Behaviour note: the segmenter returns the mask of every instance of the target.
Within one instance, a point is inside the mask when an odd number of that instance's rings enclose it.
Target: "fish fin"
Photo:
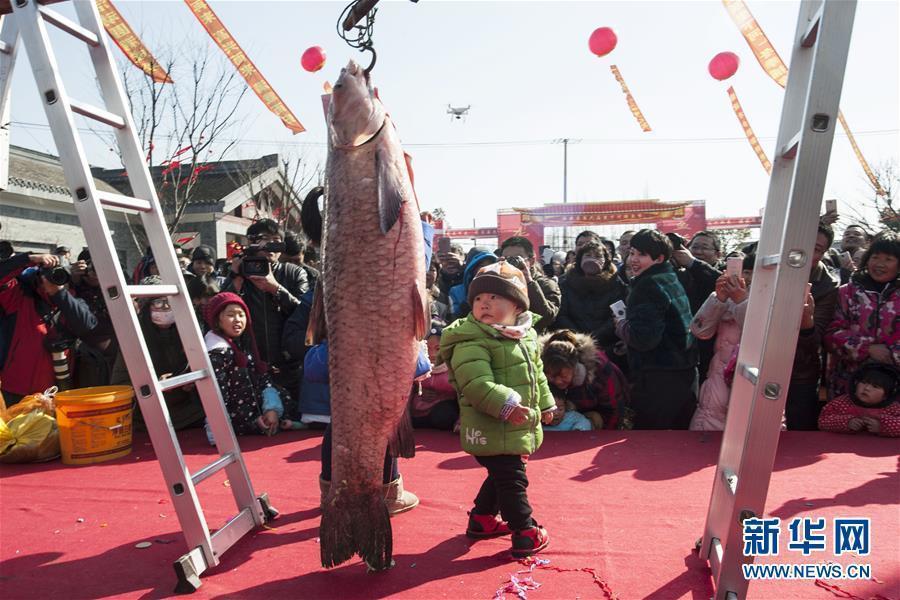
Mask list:
[[[411,458],[415,456],[415,444],[414,433],[411,420],[410,407],[413,398],[418,392],[418,383],[414,383],[406,406],[393,434],[389,441],[389,452],[392,457]]]
[[[346,482],[333,481],[323,507],[319,532],[320,542],[320,554],[322,565],[327,568],[339,565],[357,554],[364,560],[371,570],[384,570],[392,567],[392,530],[388,511],[380,485],[369,490],[352,491],[347,488]]]
[[[420,293],[418,285],[413,284],[411,295],[412,295],[413,312],[414,320],[414,332],[416,340],[423,340],[429,328],[429,320],[427,316],[428,308]]]
[[[385,235],[399,219],[403,202],[405,201],[401,193],[402,182],[396,171],[389,162],[385,160],[382,152],[376,151],[375,158],[379,215],[381,232]]]
[[[322,237],[322,217],[318,205],[318,198],[324,195],[324,187],[318,186],[312,189],[306,196],[302,204],[300,216],[301,227],[306,236],[317,246],[320,246]]]
[[[319,278],[316,283],[313,299],[313,303],[310,312],[305,342],[307,346],[312,346],[321,343],[327,336],[327,330],[324,307],[323,288],[321,278]]]

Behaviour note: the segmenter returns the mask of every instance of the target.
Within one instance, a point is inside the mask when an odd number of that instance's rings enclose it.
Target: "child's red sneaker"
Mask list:
[[[523,558],[537,553],[547,547],[549,543],[549,535],[545,529],[536,524],[528,529],[513,532],[512,537],[512,555],[517,558]]]
[[[467,537],[480,539],[498,537],[508,535],[511,533],[507,523],[501,519],[498,515],[481,515],[470,513],[466,533]]]

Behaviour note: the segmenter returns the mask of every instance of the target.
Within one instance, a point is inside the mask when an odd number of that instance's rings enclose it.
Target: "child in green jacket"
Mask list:
[[[512,554],[517,557],[529,556],[545,548],[549,542],[548,533],[533,519],[526,492],[528,484],[524,461],[540,446],[542,439],[541,422],[550,423],[555,405],[543,370],[537,336],[533,326],[535,316],[529,312],[528,290],[523,273],[507,262],[502,261],[480,269],[468,289],[468,300],[473,312],[444,329],[441,339],[441,354],[449,367],[451,382],[458,391],[460,407],[460,433],[463,449],[474,457],[489,472],[474,502],[466,532],[469,537],[482,538],[501,536],[512,532]]]

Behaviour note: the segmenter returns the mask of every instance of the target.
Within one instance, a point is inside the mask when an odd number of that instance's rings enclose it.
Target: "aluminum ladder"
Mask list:
[[[743,576],[742,565],[754,561],[752,556],[743,556],[743,521],[748,518],[762,518],[777,447],[794,358],[805,293],[838,112],[856,5],[855,0],[803,0],[800,8],[771,177],[746,320],[722,443],[699,555],[710,563],[717,599],[746,599],[749,582]]]
[[[2,17],[0,36],[0,113],[8,118],[10,82],[20,39],[24,43],[80,222],[140,407],[189,551],[174,563],[178,579],[176,592],[192,592],[201,585],[199,574],[219,563],[223,554],[244,535],[278,514],[269,506],[267,494],[256,496],[228,416],[210,362],[129,109],[94,0],[73,0],[78,23],[34,0],[10,0],[12,12]],[[191,372],[160,381],[156,377],[132,302],[133,298],[167,297],[175,315],[177,328]],[[188,470],[163,397],[165,391],[191,384],[196,386],[217,446],[218,458],[194,474]],[[164,284],[151,286],[131,285],[125,280],[114,249],[104,209],[111,207],[138,212]],[[75,113],[113,128],[135,197],[97,191],[74,120]],[[47,22],[87,45],[105,107],[101,108],[68,97],[47,33]],[[226,524],[211,533],[198,498],[195,486],[224,468],[238,511]]]

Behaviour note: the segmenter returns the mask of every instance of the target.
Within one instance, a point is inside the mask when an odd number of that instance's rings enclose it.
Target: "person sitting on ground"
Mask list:
[[[630,429],[629,400],[628,384],[624,375],[597,346],[590,336],[569,330],[561,330],[540,338],[544,371],[557,405],[554,420],[548,430]]]
[[[411,406],[412,425],[416,428],[426,428],[447,431],[455,431],[459,418],[459,408],[456,390],[450,383],[447,363],[440,359],[440,339],[446,323],[433,318],[426,340],[428,357],[433,366],[429,376],[421,381],[421,391],[413,396]]]
[[[526,557],[542,550],[550,543],[547,531],[534,520],[526,492],[528,483],[523,457],[532,454],[540,447],[543,437],[541,422],[550,423],[555,405],[543,369],[536,334],[532,325],[535,316],[529,312],[528,288],[523,273],[517,268],[503,261],[481,268],[469,286],[468,297],[472,310],[468,317],[456,321],[444,329],[441,339],[441,355],[450,368],[450,380],[459,393],[460,413],[460,436],[463,449],[488,471],[469,516],[466,535],[476,538],[494,537],[512,534],[512,554],[516,557]]]
[[[205,337],[206,346],[232,427],[237,435],[258,434],[273,435],[278,432],[281,418],[284,412],[284,402],[280,391],[274,386],[266,365],[260,358],[247,306],[241,297],[234,293],[222,292],[214,297],[207,303],[204,317],[210,329]]]
[[[617,270],[605,246],[596,242],[590,242],[581,246],[577,253],[575,266],[561,284],[562,304],[555,324],[557,328],[566,329],[592,336],[600,349],[622,369],[627,371],[627,360],[624,354],[624,348],[617,353],[616,345],[623,346],[616,335],[611,304],[627,299],[628,289],[625,283],[617,276]]]
[[[707,377],[700,388],[698,405],[690,424],[690,430],[713,431],[724,431],[730,395],[730,387],[724,372],[738,350],[744,322],[755,260],[755,256],[750,255],[743,258],[743,271],[740,277],[722,274],[716,282],[716,288],[691,321],[691,331],[698,340],[715,338],[715,352],[710,363]]]
[[[831,378],[831,397],[837,397],[850,392],[849,383],[851,376],[864,362],[873,361],[890,365],[900,365],[900,279],[900,235],[887,229],[877,235],[863,257],[858,272],[854,274],[849,283],[840,287],[834,318],[828,327],[824,342],[833,356]]]
[[[850,392],[837,397],[827,404],[819,416],[818,424],[819,430],[850,433],[868,433],[888,437],[900,437],[900,374],[894,366],[881,363],[869,363],[862,366],[854,375],[849,383]]]
[[[531,311],[541,317],[535,329],[539,332],[547,331],[552,325],[560,309],[561,301],[561,292],[558,284],[552,279],[545,276],[542,270],[536,265],[534,249],[531,241],[524,237],[515,236],[504,240],[501,246],[501,256],[523,272],[528,288],[529,303]]]
[[[616,333],[627,345],[630,380],[632,384],[632,407],[635,412],[634,428],[639,429],[687,429],[696,407],[698,386],[696,344],[690,329],[692,314],[688,298],[669,260],[672,254],[672,244],[666,236],[654,230],[644,229],[635,234],[630,241],[631,254],[628,260],[635,275],[627,301],[625,316],[617,320]]]

